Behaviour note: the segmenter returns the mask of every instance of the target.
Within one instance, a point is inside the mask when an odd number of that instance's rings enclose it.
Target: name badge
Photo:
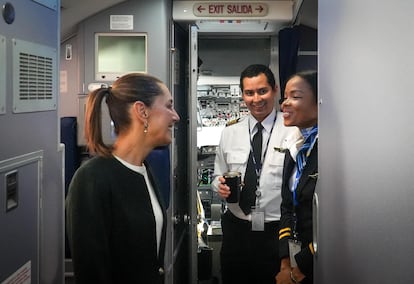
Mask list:
[[[264,231],[264,212],[259,210],[260,209],[256,208],[252,207],[251,215],[252,221],[252,231]]]
[[[296,240],[289,239],[288,242],[289,246],[289,250],[290,262],[292,268],[295,267],[297,267],[297,264],[294,256],[301,251],[301,242]]]

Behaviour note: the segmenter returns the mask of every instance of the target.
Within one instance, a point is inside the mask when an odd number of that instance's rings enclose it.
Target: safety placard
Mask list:
[[[15,272],[9,277],[0,284],[30,284],[31,282],[31,261],[29,261],[26,263]]]
[[[265,17],[268,13],[268,7],[266,3],[261,3],[257,2],[253,3],[247,2],[198,2],[193,5],[193,12],[195,16],[200,17]]]

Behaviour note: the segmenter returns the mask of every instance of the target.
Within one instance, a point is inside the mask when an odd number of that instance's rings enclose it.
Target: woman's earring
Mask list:
[[[148,123],[147,119],[144,123],[144,133],[147,133],[148,131]]]

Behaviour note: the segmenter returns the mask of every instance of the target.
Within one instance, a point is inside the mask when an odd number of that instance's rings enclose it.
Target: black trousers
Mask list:
[[[275,278],[280,269],[280,262],[278,252],[278,238],[279,222],[275,222],[265,223],[265,231],[259,232],[251,230],[251,222],[237,218],[228,210],[222,217],[222,223],[223,238],[221,251],[220,255],[222,280],[223,284],[276,284]]]

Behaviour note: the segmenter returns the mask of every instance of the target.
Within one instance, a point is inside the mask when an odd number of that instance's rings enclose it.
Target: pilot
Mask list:
[[[221,222],[223,235],[221,253],[221,267],[223,284],[234,283],[274,284],[280,265],[278,251],[278,235],[280,214],[282,173],[286,149],[301,137],[300,131],[295,127],[284,127],[282,113],[276,112],[276,105],[278,88],[275,82],[274,74],[267,66],[259,64],[249,65],[240,75],[240,85],[243,100],[250,112],[247,116],[232,122],[223,130],[215,159],[213,189],[223,198],[229,198],[230,190],[223,175],[227,172],[239,172],[242,185],[239,200],[232,203],[227,202],[227,211],[223,214]]]

